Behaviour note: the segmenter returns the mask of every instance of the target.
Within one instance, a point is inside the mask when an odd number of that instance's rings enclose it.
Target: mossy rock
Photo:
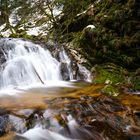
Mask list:
[[[2,38],[3,37],[0,33],[0,38]]]
[[[108,64],[98,65],[97,64],[94,68],[94,73],[92,73],[96,75],[95,76],[94,83],[100,83],[111,84],[115,85],[114,84],[122,83],[125,82],[125,78],[126,70],[121,67],[115,65],[110,63],[106,63]]]
[[[138,76],[133,79],[134,90],[139,91],[140,91],[140,76]]]
[[[43,39],[41,40],[43,40],[47,39],[42,37],[42,36],[28,35],[25,31],[21,31],[21,32],[14,33],[9,36],[11,38],[21,38],[28,39],[33,41],[37,41]],[[40,39],[40,38],[41,38],[42,39]]]
[[[133,89],[137,91],[140,91],[140,68],[138,68],[135,73],[133,77],[132,75],[132,80],[131,81],[133,85]]]
[[[106,94],[109,95],[114,96],[118,96],[119,95],[119,91],[118,90],[115,86],[111,85],[106,85],[101,91]]]

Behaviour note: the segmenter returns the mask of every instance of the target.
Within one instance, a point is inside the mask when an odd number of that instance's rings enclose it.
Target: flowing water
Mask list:
[[[139,108],[140,98],[137,96],[124,96],[122,101],[107,96],[98,92],[104,85],[94,85],[86,87],[84,86],[90,84],[83,82],[84,88],[78,89],[80,88],[76,86],[80,84],[78,80],[82,80],[90,82],[90,73],[86,68],[79,64],[76,64],[69,53],[62,47],[55,48],[57,51],[56,59],[54,53],[49,51],[47,47],[43,47],[39,44],[35,44],[29,41],[21,39],[15,39],[5,38],[0,40],[0,140],[131,140],[135,140],[130,136],[130,130],[135,135],[139,134]],[[134,127],[134,132],[130,129]],[[125,108],[124,104],[128,104]],[[139,140],[139,136],[135,138]]]
[[[59,68],[60,64],[56,59],[52,57],[51,53],[47,50],[44,50],[43,48],[36,44],[34,44],[28,41],[25,41],[16,39],[12,39],[12,40],[5,41],[3,48],[2,49],[4,50],[2,50],[5,56],[6,61],[1,67],[1,73],[0,78],[1,76],[0,84],[1,82],[1,88],[13,87],[20,86],[24,86],[26,85],[39,83],[46,84],[47,81],[57,81],[61,80],[61,77]]]
[[[8,39],[2,39],[1,38],[0,43],[1,61],[4,63],[1,64],[0,71],[0,89],[22,89],[25,87],[29,87],[34,86],[32,87],[37,87],[37,85],[44,86],[42,85],[49,86],[64,86],[68,85],[62,80],[63,78],[63,74],[61,71],[61,64],[65,62],[66,67],[67,71],[67,75],[69,76],[69,80],[74,80],[72,69],[71,64],[70,66],[71,60],[70,60],[63,47],[59,53],[60,61],[56,60],[52,55],[50,51],[44,48],[37,44],[32,43],[32,42],[20,39],[10,39],[6,38]],[[81,66],[79,66],[79,71],[80,69],[83,74],[85,71],[86,73],[83,79],[88,81],[90,78],[89,76],[88,78],[89,72],[85,69],[84,68],[84,72],[81,70]]]
[[[50,94],[58,93],[58,88],[60,91],[60,87],[69,87],[70,89],[74,86],[70,81],[80,79],[80,76],[73,76],[74,71],[71,65],[72,62],[64,49],[65,48],[61,48],[59,52],[59,60],[58,60],[52,56],[51,52],[47,49],[39,45],[26,40],[20,39],[13,39],[5,38],[0,40],[0,99],[1,104],[7,102],[3,99],[6,95],[10,95],[10,99],[8,99],[8,106],[12,106],[15,103],[17,107],[21,105],[22,107],[27,105],[29,108],[28,101],[32,104],[34,100],[34,102],[38,103],[40,93]],[[65,140],[76,139],[69,136],[64,135],[57,131],[65,129],[58,125],[58,123],[53,124],[56,129],[52,131],[53,130],[48,129],[44,129],[43,125],[40,125],[38,121],[37,124],[28,130],[24,131],[24,129],[20,129],[20,132],[17,131],[17,137],[16,135],[17,140],[22,138],[30,140]],[[90,81],[90,73],[87,69],[82,66],[78,64],[78,72],[83,74],[81,79],[83,80]],[[77,124],[75,120],[69,117],[68,118],[68,124],[69,130],[76,133]],[[19,95],[25,92],[27,97],[27,98],[22,101],[19,99],[13,99],[14,95],[17,94]],[[67,72],[68,77],[69,81],[64,81],[63,74],[61,66],[63,63],[66,66],[64,71]],[[19,122],[15,117],[9,117],[12,123],[16,122],[16,127],[18,130],[17,125],[20,125],[22,121]],[[29,92],[34,94],[30,96]],[[60,94],[63,94],[62,90]],[[33,101],[30,101],[31,97]],[[78,131],[77,133],[78,137],[79,137]]]
[[[60,52],[60,60],[67,64],[66,66],[68,70],[68,75],[69,73],[70,80],[74,80],[73,73],[72,75],[71,61],[67,54],[66,53],[63,47],[62,48]]]

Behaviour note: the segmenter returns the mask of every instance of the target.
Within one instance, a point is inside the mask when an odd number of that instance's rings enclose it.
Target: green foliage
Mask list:
[[[140,41],[140,30],[139,22],[140,10],[139,11],[140,3],[135,0],[100,0],[102,1],[94,0],[64,0],[44,1],[46,0],[37,1],[33,0],[33,1],[14,0],[13,2],[9,4],[9,0],[1,0],[2,6],[2,14],[7,15],[7,18],[12,11],[16,9],[19,17],[17,27],[9,27],[10,29],[16,31],[10,36],[17,37],[21,37],[33,39],[37,38],[33,36],[29,36],[23,31],[22,33],[18,33],[20,27],[24,27],[24,30],[34,27],[39,26],[48,22],[52,24],[46,30],[51,31],[50,36],[60,43],[67,42],[73,42],[74,46],[87,60],[88,66],[92,67],[96,64],[101,64],[109,62],[127,68],[131,70],[135,69],[139,67],[140,55],[140,47],[139,49]],[[53,8],[59,8],[63,10],[61,16],[53,16]],[[44,15],[41,17],[43,18],[35,17],[35,24],[29,23],[30,19],[36,12],[40,15]],[[86,28],[87,25],[95,25],[95,29]],[[38,38],[46,38],[39,35]],[[7,26],[9,23],[7,20]],[[2,19],[0,22],[3,22]]]
[[[87,17],[83,17],[88,24],[92,24],[87,20],[92,18],[91,23],[97,27],[91,32],[92,31],[86,31],[86,33],[84,27],[81,31],[81,34],[78,39],[74,40],[75,45],[77,45],[82,49],[81,52],[90,63],[91,65],[104,63],[109,62],[116,64],[129,69],[131,70],[135,69],[140,66],[139,62],[140,60],[140,51],[139,47],[140,43],[139,37],[140,39],[139,24],[139,17],[138,13],[140,12],[138,8],[138,5],[140,5],[137,1],[133,0],[129,1],[113,1],[103,0],[98,3],[96,2],[94,3],[94,7],[92,15]]]
[[[26,35],[28,34],[24,31],[21,31],[21,32],[13,34],[12,34],[8,37],[13,38],[22,38],[32,40],[34,41],[39,40],[39,37],[31,35]]]

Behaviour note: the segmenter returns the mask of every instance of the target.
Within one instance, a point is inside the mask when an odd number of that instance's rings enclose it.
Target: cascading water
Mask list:
[[[39,45],[26,40],[20,39],[16,39],[4,38],[0,40],[0,99],[2,94],[9,94],[11,95],[21,91],[22,92],[27,91],[26,94],[32,92],[34,97],[36,90],[39,95],[39,91],[45,89],[45,94],[49,95],[49,90],[57,89],[61,86],[71,86],[71,82],[64,82],[65,80],[70,81],[75,80],[79,80],[81,75],[83,80],[88,81],[89,77],[89,71],[84,68],[83,66],[79,65],[69,58],[64,48],[62,47],[58,49],[58,60],[54,58],[49,50],[45,49]],[[82,130],[78,128],[79,126],[75,119],[69,114],[65,120],[69,121],[67,122],[67,127],[63,127],[58,120],[54,117],[54,110],[45,110],[41,117],[36,111],[31,110],[32,113],[28,116],[26,113],[25,118],[27,119],[16,117],[12,115],[8,115],[8,121],[11,122],[15,129],[16,135],[16,139],[39,140],[78,140],[82,140],[83,135],[80,134],[86,134],[90,137],[87,132],[83,128]],[[28,117],[31,118],[32,126],[28,126]],[[51,86],[51,89],[47,88]],[[57,85],[59,87],[53,87]],[[3,120],[2,116],[0,120]],[[61,115],[65,118],[66,116]],[[25,120],[27,123],[26,125]],[[44,97],[43,100],[44,103]],[[53,93],[55,92],[50,92]],[[31,103],[32,105],[32,100]],[[50,111],[50,116],[49,114]],[[59,95],[59,91],[58,92]]]
[[[38,84],[47,86],[51,85],[53,86],[62,85],[64,84],[63,80],[74,80],[79,79],[78,76],[73,76],[74,71],[72,68],[72,62],[65,51],[63,47],[59,50],[59,61],[54,58],[51,54],[49,50],[45,49],[39,45],[26,40],[20,39],[16,39],[4,38],[0,40],[0,89],[9,89],[21,88],[22,86],[23,90],[25,86],[35,86]],[[84,70],[87,73],[83,75],[86,78],[81,78],[87,81],[88,81],[89,77],[88,76],[86,77],[85,75],[89,75],[89,72]],[[78,64],[77,66],[80,74],[81,69]],[[64,65],[66,70],[62,69],[62,65],[63,67]],[[65,73],[66,74],[68,78],[64,78]]]
[[[65,47],[61,47],[60,49],[61,51],[59,53],[60,60],[63,65],[64,65],[66,70],[64,71],[67,72],[67,78],[65,78],[71,80],[69,81],[77,80],[81,80],[81,79],[88,82],[91,82],[91,75],[90,71],[85,68],[85,67],[80,64],[77,64],[75,61],[71,60],[64,48]]]
[[[1,47],[1,51],[5,57],[5,61],[6,62],[1,65],[1,69],[0,78],[1,76],[0,82],[1,88],[15,87],[18,86],[24,86],[33,84],[38,83],[46,84],[47,86],[47,81],[57,81],[61,80],[60,69],[59,70],[60,63],[56,59],[52,57],[51,53],[47,50],[45,50],[39,45],[31,43],[33,42],[26,41],[19,39],[5,39],[3,44],[3,40],[4,39],[0,40]]]
[[[60,61],[64,63],[65,65],[66,63],[66,67],[68,71],[69,78],[70,80],[74,80],[73,73],[72,72],[71,61],[67,54],[66,53],[63,47],[62,47],[60,52],[59,55],[60,57]]]

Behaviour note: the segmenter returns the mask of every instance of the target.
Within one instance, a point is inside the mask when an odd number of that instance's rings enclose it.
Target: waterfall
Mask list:
[[[65,80],[70,81],[75,80],[79,80],[80,77],[84,80],[88,81],[89,75],[88,71],[82,65],[77,64],[75,60],[71,60],[69,56],[63,47],[58,48],[58,59],[54,58],[51,52],[46,48],[38,44],[35,44],[29,41],[21,39],[2,38],[0,41],[0,98],[2,94],[14,95],[18,92],[22,92],[31,93],[36,97],[35,93],[44,93],[45,90],[45,95],[50,93],[55,95],[55,90],[58,90],[60,86],[66,87],[67,86],[71,86],[73,82],[64,82]],[[66,119],[68,123],[67,127],[64,127],[53,115],[55,114],[54,110],[46,110],[41,116],[34,110],[30,109],[31,113],[29,116],[26,114],[28,116],[26,119],[13,115],[8,115],[9,122],[11,122],[15,129],[16,133],[15,139],[44,140],[75,140],[82,139],[83,135],[80,135],[83,133],[88,135],[84,129],[79,130],[78,128],[79,126],[77,121],[71,116],[73,115],[68,115]],[[32,126],[31,128],[27,126],[28,118],[33,119]],[[46,102],[43,96],[43,102]],[[53,87],[57,85],[59,87]],[[19,102],[18,99],[18,98],[15,99]],[[65,92],[67,90],[64,88]],[[22,107],[24,105],[21,103]],[[58,93],[62,90],[58,91]],[[73,137],[72,132],[74,135]],[[29,98],[30,101],[30,95]]]
[[[59,51],[60,61],[64,64],[66,64],[66,68],[68,72],[69,78],[70,80],[74,80],[73,73],[72,72],[71,61],[63,47],[62,46],[60,53]]]
[[[90,71],[85,68],[85,67],[80,64],[78,64],[73,60],[71,60],[64,48],[65,47],[61,47],[60,50],[59,54],[61,65],[62,66],[64,67],[62,68],[66,70],[62,70],[64,75],[64,73],[67,73],[67,76],[65,75],[67,78],[63,78],[65,79],[69,79],[70,81],[77,80],[81,80],[81,79],[85,81],[89,82],[93,81],[91,79],[91,75]]]
[[[29,85],[37,83],[47,84],[47,81],[59,81],[61,80],[60,69],[60,63],[56,59],[52,57],[51,53],[46,49],[46,50],[39,45],[31,42],[20,39],[1,39],[0,42],[1,46],[0,48],[5,58],[5,63],[1,64],[0,75],[0,84],[1,88],[4,88],[18,86],[22,86]]]
[[[76,75],[74,78],[74,73],[76,73],[72,68],[72,61],[68,56],[66,52],[63,47],[59,50],[59,60],[55,59],[52,55],[50,51],[48,49],[44,48],[38,44],[35,44],[29,41],[21,39],[17,39],[3,38],[4,39],[0,39],[0,89],[13,88],[21,87],[39,84],[47,86],[50,82],[54,85],[62,83],[60,81],[70,80],[74,80],[78,79]],[[77,66],[77,71],[79,68],[79,73],[81,70],[81,68]],[[88,81],[87,79],[82,77],[83,79]],[[63,77],[68,77],[66,78]]]

